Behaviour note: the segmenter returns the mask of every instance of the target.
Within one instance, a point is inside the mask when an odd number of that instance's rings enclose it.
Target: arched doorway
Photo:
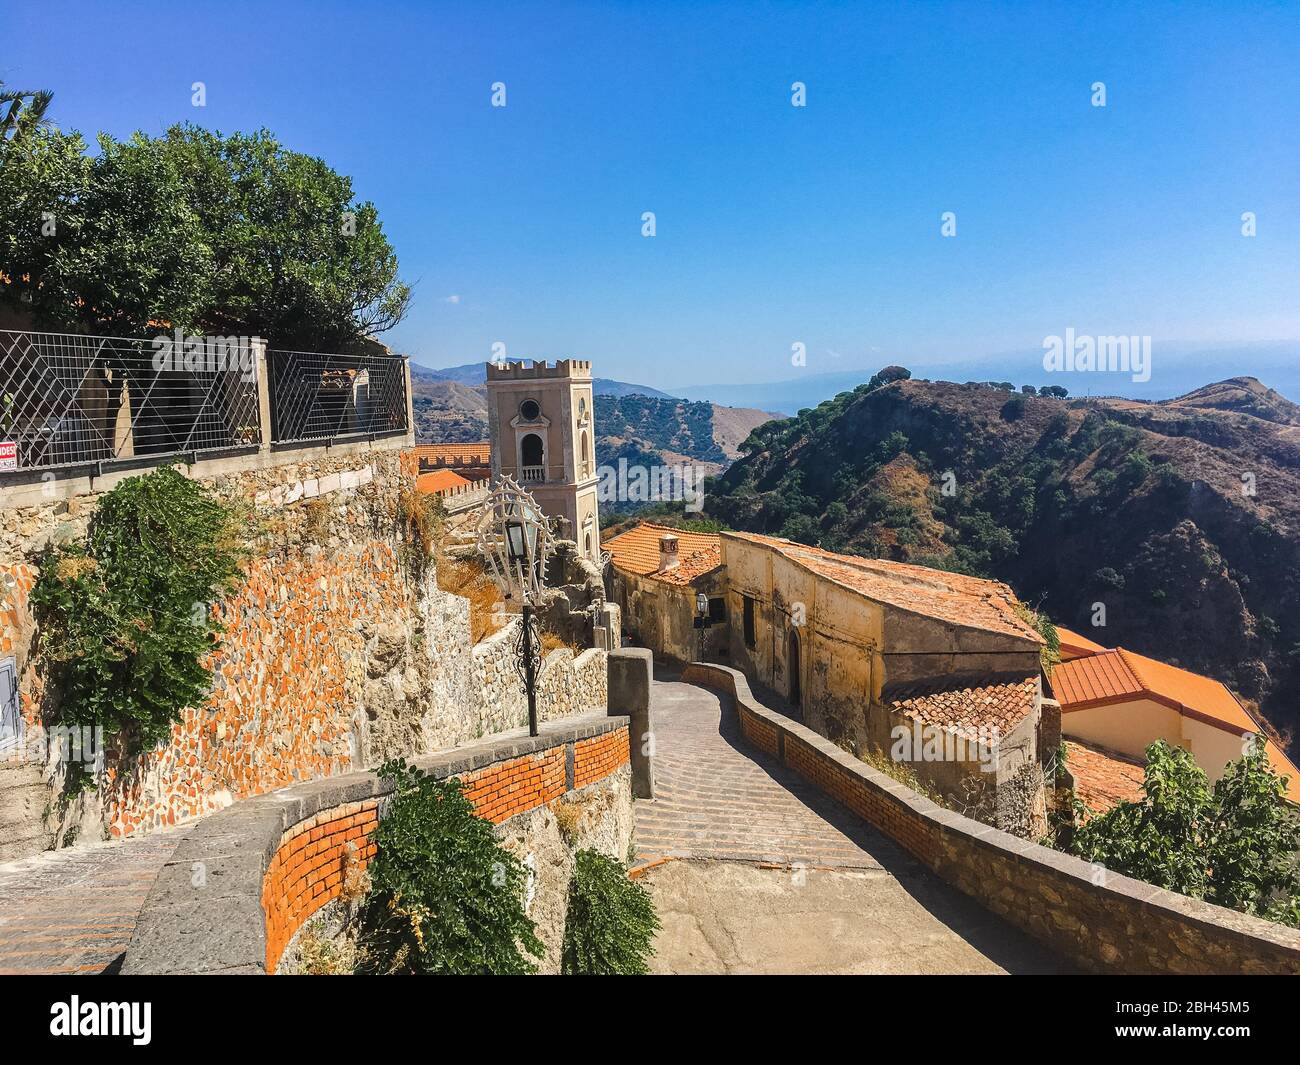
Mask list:
[[[797,708],[801,705],[801,678],[800,643],[797,629],[792,627],[789,632],[787,665],[789,678],[788,693],[788,701]]]

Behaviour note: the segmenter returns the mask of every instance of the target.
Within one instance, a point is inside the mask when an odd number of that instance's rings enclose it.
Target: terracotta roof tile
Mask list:
[[[886,686],[881,698],[895,710],[934,726],[952,728],[970,734],[995,728],[1001,733],[1009,732],[1034,710],[1039,690],[1039,680],[1037,674],[1028,676],[951,677],[932,682]]]
[[[768,546],[797,564],[881,603],[960,626],[1014,636],[1038,644],[1045,642],[1039,633],[1016,613],[1016,597],[1007,584],[910,564],[838,554],[783,539],[751,533],[728,532],[721,535]]]
[[[651,577],[670,583],[684,585],[721,565],[720,541],[717,534],[696,533],[648,522],[643,522],[633,528],[601,544],[609,552],[615,569],[641,576]],[[679,542],[679,565],[666,573],[658,573],[660,557],[659,539],[666,534],[675,535]]]
[[[1060,626],[1056,626],[1056,630],[1059,640],[1062,657],[1079,657],[1091,655],[1107,650],[1104,646],[1073,630]]]
[[[428,494],[436,494],[451,489],[459,488],[474,483],[450,469],[441,469],[428,473],[422,474],[417,477],[416,486],[418,491]]]
[[[1051,669],[1051,685],[1064,710],[1082,704],[1091,705],[1100,701],[1140,695],[1144,690],[1141,682],[1117,649],[1060,663]]]
[[[1066,739],[1066,765],[1075,781],[1075,795],[1094,813],[1104,813],[1119,803],[1141,801],[1144,795],[1144,768],[1141,762],[1101,748]]]
[[[1227,687],[1218,681],[1121,648],[1117,648],[1059,664],[1051,671],[1051,685],[1064,713],[1093,707],[1122,704],[1141,698],[1148,698],[1177,710],[1181,714],[1238,735],[1264,732],[1264,727],[1250,715]],[[1287,795],[1295,801],[1300,801],[1300,772],[1276,743],[1270,739],[1266,747],[1267,756],[1278,774],[1289,777]]]

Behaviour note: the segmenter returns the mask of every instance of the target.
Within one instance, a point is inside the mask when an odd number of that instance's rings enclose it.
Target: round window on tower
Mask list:
[[[540,406],[534,399],[528,399],[523,402],[519,408],[520,415],[524,420],[529,422],[537,420],[540,414]]]

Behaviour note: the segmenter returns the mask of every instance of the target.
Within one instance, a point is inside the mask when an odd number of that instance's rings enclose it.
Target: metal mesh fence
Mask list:
[[[407,397],[403,360],[395,358],[272,350],[267,352],[273,442],[288,442],[332,439],[354,436],[378,436],[407,431]]]
[[[47,333],[0,331],[0,471],[44,469],[139,457],[193,453],[258,445],[261,441],[257,382],[253,348],[240,338],[200,337],[197,344],[174,346],[170,336],[162,343],[151,340]]]

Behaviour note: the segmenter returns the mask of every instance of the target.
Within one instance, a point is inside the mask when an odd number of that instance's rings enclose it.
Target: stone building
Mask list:
[[[638,644],[651,648],[658,656],[680,662],[727,659],[729,639],[726,623],[726,585],[717,535],[694,533],[645,522],[605,542],[611,561],[607,577],[607,596],[620,607],[625,632]],[[704,595],[704,611],[699,610],[699,595]]]
[[[601,558],[597,500],[597,468],[595,463],[591,362],[566,358],[551,366],[546,362],[487,363],[487,379],[492,480],[508,475],[530,492],[547,515],[561,520],[561,537],[575,541],[583,557],[595,563]]]
[[[1041,636],[1021,615],[1013,592],[1000,583],[889,561],[836,554],[778,538],[745,533],[700,534],[645,523],[608,541],[610,596],[621,605],[627,633],[665,659],[725,661],[787,702],[809,727],[858,756],[906,764],[920,783],[953,807],[1031,839],[1046,828],[1045,767],[1052,765],[1059,743],[1059,706],[1043,694]],[[703,630],[695,628],[700,591],[716,624]]]
[[[727,531],[719,537],[726,578],[731,664],[790,701],[811,728],[862,757],[881,756],[909,765],[920,782],[956,807],[1017,835],[1033,838],[1045,828],[1044,772],[1059,744],[1059,709],[1042,695],[1040,648],[1044,639],[1019,614],[1014,594],[1003,584],[902,563],[837,554],[773,537]]]

